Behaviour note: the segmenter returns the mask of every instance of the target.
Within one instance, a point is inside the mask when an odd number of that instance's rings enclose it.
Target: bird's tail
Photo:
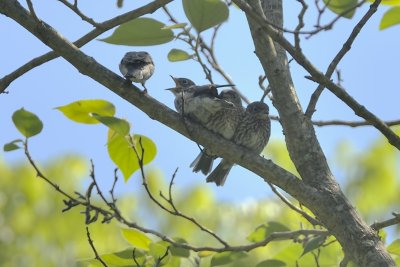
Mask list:
[[[209,182],[215,182],[217,186],[223,186],[231,169],[233,166],[233,164],[223,159],[220,163],[211,173],[207,178],[206,181]]]
[[[193,172],[197,172],[196,173],[200,171],[205,175],[206,175],[211,171],[214,159],[214,157],[206,153],[206,151],[201,151],[194,161],[190,164],[190,167],[193,167]]]

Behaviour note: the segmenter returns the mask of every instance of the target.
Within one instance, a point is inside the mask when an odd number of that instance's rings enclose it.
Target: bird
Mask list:
[[[215,113],[219,110],[227,106],[232,106],[234,105],[218,98],[218,93],[217,88],[224,87],[233,85],[222,85],[210,84],[199,86],[195,84],[192,80],[185,78],[178,78],[171,76],[175,83],[175,87],[166,89],[172,92],[175,97],[174,102],[175,108],[179,113],[204,126],[208,121],[211,115]]]
[[[270,137],[271,129],[271,122],[269,118],[269,109],[268,105],[262,102],[256,101],[248,105],[237,127],[232,140],[236,144],[242,146],[258,154],[262,152],[263,149],[266,145]],[[214,182],[218,186],[223,186],[229,173],[234,164],[228,160],[222,159],[218,166],[214,169],[206,179],[207,182]]]
[[[132,82],[139,83],[143,86],[145,92],[147,92],[147,87],[146,89],[145,82],[154,74],[155,67],[154,63],[149,53],[144,51],[137,52],[131,51],[133,52],[127,52],[122,59],[119,65],[120,71],[124,77]]]
[[[230,89],[226,89],[221,92],[218,96],[218,98],[225,101],[233,104],[233,106],[226,106],[210,116],[208,120],[204,126],[215,133],[219,134],[223,137],[228,140],[232,139],[241,117],[244,111],[241,101],[240,95],[235,91]],[[190,165],[193,169],[193,172],[197,172],[201,171],[205,176],[211,171],[214,159],[218,156],[209,148],[204,148]]]

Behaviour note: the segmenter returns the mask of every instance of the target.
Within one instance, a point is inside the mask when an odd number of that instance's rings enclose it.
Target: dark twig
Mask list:
[[[336,126],[334,125],[343,126],[355,127],[366,126],[370,126],[374,125],[370,122],[368,121],[353,121],[333,120],[327,120],[325,121],[312,121],[312,122],[314,125],[322,127],[323,126]],[[388,126],[393,126],[400,125],[400,120],[393,120],[391,121],[385,121],[384,123]]]
[[[161,7],[173,1],[174,0],[155,0],[155,1],[136,9],[108,20],[98,25],[98,27],[94,29],[74,42],[75,47],[81,47],[93,40],[105,32],[119,25],[141,16],[148,13],[152,13]],[[58,57],[58,54],[53,51],[33,59],[9,74],[0,79],[0,93],[4,91],[9,85],[11,83],[16,79],[32,69],[40,65]]]
[[[381,222],[376,222],[371,225],[371,229],[372,228],[376,230],[379,230],[393,225],[400,224],[400,213],[396,213],[394,212],[391,214],[395,217]]]
[[[367,22],[377,10],[378,5],[380,4],[381,0],[375,0],[375,1],[370,7],[370,8],[353,29],[343,46],[331,62],[324,76],[329,79],[334,72],[336,68],[347,52],[349,52],[353,43],[360,32],[364,26]],[[316,105],[321,94],[325,87],[323,84],[319,84],[317,88],[313,94],[311,98],[305,114],[307,117],[311,118],[315,110]]]
[[[101,24],[98,23],[91,18],[88,17],[80,11],[77,5],[77,1],[75,0],[74,4],[69,3],[67,0],[57,0],[62,3],[70,9],[75,13],[83,20],[89,23],[90,24],[95,27],[101,27]]]
[[[86,231],[89,244],[93,251],[95,255],[95,259],[99,261],[102,265],[102,266],[107,267],[109,266],[102,260],[97,251],[95,247],[92,239],[91,238],[90,232],[88,226],[86,226]]]
[[[290,208],[301,215],[314,226],[318,225],[322,225],[319,221],[311,216],[307,213],[301,209],[292,204],[285,196],[280,193],[272,183],[268,182],[269,185],[273,192]]]
[[[305,26],[304,21],[304,16],[307,10],[308,6],[305,2],[304,0],[297,0],[302,6],[302,8],[298,16],[298,25],[296,26],[294,35],[295,45],[296,50],[300,51],[301,49],[300,44],[300,40],[299,33],[304,26]]]

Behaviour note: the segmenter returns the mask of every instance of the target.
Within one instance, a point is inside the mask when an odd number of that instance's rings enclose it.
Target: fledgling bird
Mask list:
[[[120,71],[125,78],[133,82],[137,83],[141,83],[144,88],[144,92],[147,92],[147,87],[146,89],[145,82],[154,74],[155,67],[154,63],[149,53],[144,51],[138,52],[127,52],[122,59],[119,65]]]
[[[203,125],[209,120],[210,116],[225,106],[232,106],[233,104],[218,99],[218,95],[217,88],[232,85],[219,85],[211,84],[199,86],[189,79],[185,78],[176,78],[171,76],[175,83],[175,87],[167,89],[173,93],[175,97],[174,104],[177,111],[183,115]]]
[[[235,91],[230,89],[226,89],[221,92],[218,96],[218,98],[225,101],[233,104],[233,106],[227,106],[221,109],[214,114],[210,116],[208,120],[204,126],[208,129],[222,136],[228,140],[232,139],[235,131],[240,121],[242,114],[244,114],[244,110],[242,106],[240,95]],[[190,167],[193,167],[193,172],[201,172],[206,175],[211,171],[213,162],[216,157],[215,153],[212,152],[212,149],[207,148],[203,149],[191,164]]]
[[[256,101],[248,105],[245,112],[238,125],[232,140],[236,144],[247,148],[258,154],[261,152],[266,145],[269,139],[271,130],[271,122],[269,118],[269,107],[265,103]],[[224,159],[220,163],[205,180],[208,182],[215,182],[217,186],[223,186],[230,171],[234,164],[234,163]]]

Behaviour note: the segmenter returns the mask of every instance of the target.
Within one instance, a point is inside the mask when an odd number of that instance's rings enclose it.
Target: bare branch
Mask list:
[[[35,12],[32,1],[30,0],[26,0],[29,10],[33,18],[37,21],[39,21],[39,20]]]
[[[274,193],[288,206],[293,210],[301,215],[314,226],[319,225],[323,225],[319,221],[311,216],[307,213],[301,209],[292,204],[287,198],[278,191],[274,185],[268,182],[269,185]]]
[[[77,5],[77,0],[75,0],[74,4],[69,3],[67,0],[57,0],[62,3],[70,9],[79,16],[82,20],[87,22],[93,26],[96,27],[101,27],[101,24],[98,23],[91,18],[88,17],[80,11]]]
[[[390,219],[389,219],[385,221],[379,222],[377,222],[371,225],[372,228],[376,230],[379,230],[393,225],[400,224],[400,213],[396,213],[394,212],[391,214],[395,217]]]
[[[367,22],[377,10],[377,8],[381,0],[376,0],[370,7],[370,8],[353,29],[351,33],[346,41],[343,46],[331,62],[325,74],[326,79],[331,77],[340,61],[341,61],[347,52],[350,51],[352,45],[361,30]],[[315,108],[318,100],[324,88],[323,84],[319,84],[319,85],[313,94],[311,98],[305,114],[307,117],[311,118],[313,113],[315,112]]]
[[[88,226],[86,226],[86,231],[89,244],[92,249],[92,251],[93,251],[95,255],[95,259],[99,261],[102,265],[102,266],[107,267],[108,267],[108,266],[99,255],[95,247],[92,239],[91,238],[90,232]]]

